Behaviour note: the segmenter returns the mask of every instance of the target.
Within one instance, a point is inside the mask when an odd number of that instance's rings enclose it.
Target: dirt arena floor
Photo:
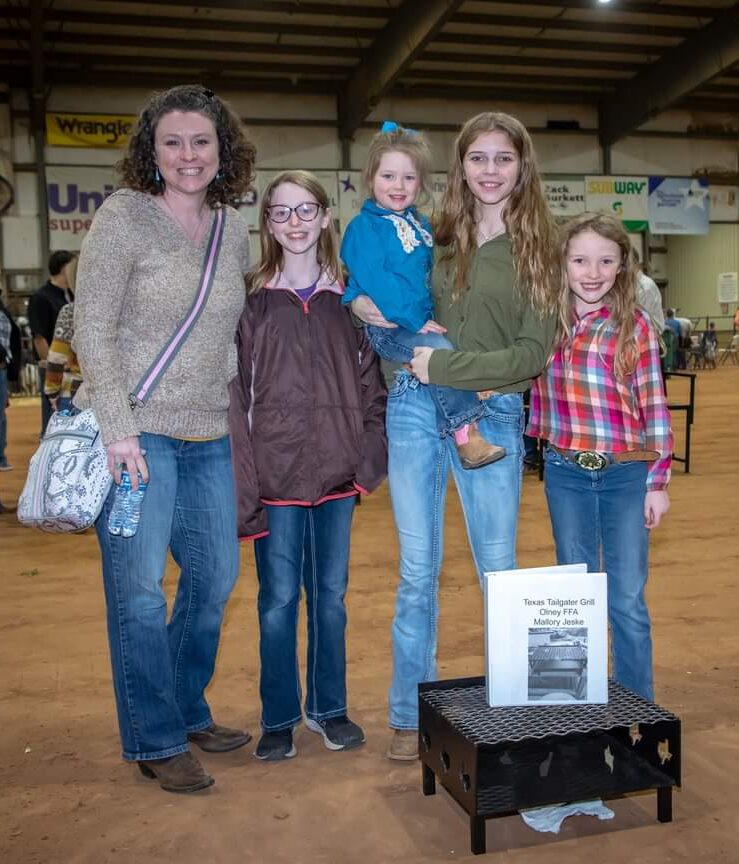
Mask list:
[[[0,861],[4,864],[71,864],[301,862],[355,864],[437,862],[470,859],[467,816],[444,791],[428,799],[421,794],[420,766],[387,761],[386,699],[397,553],[387,492],[385,486],[358,510],[354,528],[349,600],[349,685],[352,716],[364,725],[368,743],[356,752],[332,753],[307,729],[297,731],[298,758],[275,765],[253,759],[253,743],[231,754],[202,756],[217,781],[211,791],[191,796],[168,795],[120,759],[110,675],[96,541],[93,534],[55,537],[21,528],[10,514],[0,516],[0,552],[3,600],[0,607]],[[616,819],[602,823],[589,816],[568,819],[559,835],[535,833],[516,816],[487,821],[488,860],[517,864],[739,862],[739,666],[739,367],[699,372],[691,474],[676,465],[671,489],[672,511],[653,539],[649,596],[654,625],[657,702],[679,714],[683,724],[683,788],[674,795],[674,823],[657,824],[654,793],[612,801]],[[209,694],[217,721],[258,731],[258,663],[254,565],[250,547],[242,547],[242,575],[228,609],[216,675]],[[467,550],[459,509],[453,491],[449,496],[446,555],[441,583],[440,678],[483,674],[481,596]],[[534,475],[525,476],[518,554],[522,567],[553,563],[553,552],[542,486]],[[38,427],[38,402],[19,399],[9,410],[9,459],[16,470],[0,475],[0,497],[6,504],[15,502]],[[670,381],[670,401],[683,401],[688,381]],[[674,416],[678,450],[682,447],[685,414]]]

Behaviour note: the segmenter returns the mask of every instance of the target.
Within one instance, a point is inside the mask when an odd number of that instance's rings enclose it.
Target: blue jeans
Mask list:
[[[228,437],[206,441],[186,441],[143,432],[139,441],[145,452],[151,478],[143,500],[140,525],[134,537],[113,536],[106,529],[114,494],[112,490],[95,525],[102,553],[108,629],[115,694],[124,760],[143,760],[165,758],[188,750],[187,733],[207,728],[213,720],[204,693],[213,673],[224,609],[238,574],[238,543],[230,442]],[[167,603],[162,587],[168,548],[181,571],[171,617],[167,622]]]
[[[590,571],[607,573],[608,601],[614,679],[645,698],[653,700],[652,649],[649,614],[645,599],[645,589],[648,573],[648,530],[645,526],[644,503],[648,465],[642,462],[610,464],[603,471],[588,471],[564,459],[553,450],[547,449],[545,456],[545,488],[559,564],[586,562]]]
[[[39,389],[41,400],[41,430],[40,437],[44,436],[50,418],[54,412],[53,406],[45,392],[46,369],[39,366],[38,369]]]
[[[8,388],[7,369],[3,367],[0,371],[0,464],[7,464],[6,452],[7,440],[7,428],[6,405],[8,397]]]
[[[308,633],[305,714],[313,720],[326,719],[346,714],[346,668],[345,645],[346,613],[344,598],[347,589],[351,523],[355,504],[354,496],[328,501],[315,506],[267,505],[269,535],[255,540],[256,569],[259,581],[258,608],[260,628],[260,694],[262,702],[262,727],[268,731],[292,728],[302,719],[301,692],[297,654],[297,627],[301,587],[305,589]]]
[[[389,444],[389,484],[400,549],[400,574],[392,632],[393,671],[389,699],[389,724],[394,729],[415,729],[418,725],[418,682],[436,679],[438,584],[443,555],[444,508],[449,469],[453,474],[464,515],[469,542],[479,579],[485,571],[510,569],[516,566],[515,546],[522,471],[523,404],[521,394],[494,395],[484,401],[484,412],[478,428],[484,437],[505,447],[508,455],[502,460],[475,470],[463,470],[452,441],[435,433],[434,405],[427,389],[406,373],[399,373],[388,396],[387,425]]]
[[[375,352],[386,361],[408,363],[413,359],[415,347],[428,347],[437,350],[450,350],[454,348],[453,344],[442,335],[434,333],[415,333],[403,327],[389,328],[366,325],[369,340]],[[484,408],[475,391],[467,391],[439,385],[431,384],[427,386],[436,410],[436,428],[440,436],[446,436],[466,425],[479,420],[483,414]]]

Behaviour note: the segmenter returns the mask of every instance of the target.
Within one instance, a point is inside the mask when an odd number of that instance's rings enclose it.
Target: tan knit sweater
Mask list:
[[[127,397],[189,310],[198,288],[210,231],[196,248],[178,225],[149,194],[123,189],[112,194],[99,209],[82,247],[76,283],[74,344],[84,380],[74,401],[80,408],[93,407],[106,444],[144,432],[184,438],[219,437],[228,433],[228,384],[238,368],[233,336],[245,301],[244,275],[249,264],[247,227],[235,210],[227,206],[224,235],[212,290],[203,313],[174,360],[145,405],[131,412]]]

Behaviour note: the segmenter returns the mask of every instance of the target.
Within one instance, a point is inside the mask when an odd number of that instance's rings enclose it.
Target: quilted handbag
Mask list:
[[[19,521],[26,525],[57,533],[81,531],[91,526],[97,518],[111,487],[113,479],[107,467],[107,451],[103,444],[97,422],[91,408],[75,414],[56,413],[52,416],[41,444],[31,459],[26,482],[18,503],[17,514]]]
[[[27,478],[18,503],[17,517],[22,524],[55,533],[81,531],[93,525],[100,513],[113,481],[107,466],[107,454],[93,410],[87,409],[74,414],[63,412],[52,415],[40,445],[30,462]],[[199,287],[191,307],[173,335],[144,374],[129,398],[132,409],[144,405],[172,362],[203,311],[212,287],[225,225],[224,210],[218,209],[205,256]]]

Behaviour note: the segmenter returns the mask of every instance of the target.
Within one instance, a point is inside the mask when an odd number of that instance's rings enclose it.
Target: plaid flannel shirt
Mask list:
[[[0,355],[0,361],[8,362],[12,359],[11,346],[10,348],[12,328],[11,322],[4,312],[0,311],[0,345],[4,351]]]
[[[647,482],[647,490],[663,490],[669,482],[673,439],[662,379],[658,342],[646,314],[636,310],[635,332],[639,358],[635,371],[623,381],[617,380],[613,371],[618,329],[609,321],[609,310],[604,307],[583,317],[574,324],[570,346],[557,348],[549,365],[532,386],[528,434],[545,439],[558,448],[577,451],[585,450],[614,453],[630,450],[653,450],[659,452],[659,460],[650,464]]]

